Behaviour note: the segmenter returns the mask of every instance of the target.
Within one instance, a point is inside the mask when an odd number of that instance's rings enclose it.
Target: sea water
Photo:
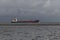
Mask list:
[[[0,26],[0,40],[60,40],[60,26]]]

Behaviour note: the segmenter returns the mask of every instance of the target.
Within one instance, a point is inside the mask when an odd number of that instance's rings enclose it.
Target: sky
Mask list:
[[[17,19],[20,20],[36,20],[37,19],[41,21],[42,22],[60,22],[60,0],[0,0],[0,22],[10,22],[12,18],[13,19],[15,17],[19,18]]]

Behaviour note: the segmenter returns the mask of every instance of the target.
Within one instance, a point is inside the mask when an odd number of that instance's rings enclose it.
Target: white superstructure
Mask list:
[[[13,18],[12,21],[13,22],[17,22],[17,18]]]

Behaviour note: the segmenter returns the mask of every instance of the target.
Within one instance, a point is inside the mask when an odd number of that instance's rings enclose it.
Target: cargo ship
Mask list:
[[[39,23],[39,20],[26,20],[20,21],[16,19],[18,18],[13,18],[11,22],[12,23]]]

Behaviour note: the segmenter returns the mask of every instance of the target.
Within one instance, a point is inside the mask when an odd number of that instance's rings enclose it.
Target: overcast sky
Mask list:
[[[13,17],[16,17],[21,20],[34,20],[38,19],[42,22],[60,22],[60,0],[0,0],[0,22],[8,22],[9,21],[10,22]]]

